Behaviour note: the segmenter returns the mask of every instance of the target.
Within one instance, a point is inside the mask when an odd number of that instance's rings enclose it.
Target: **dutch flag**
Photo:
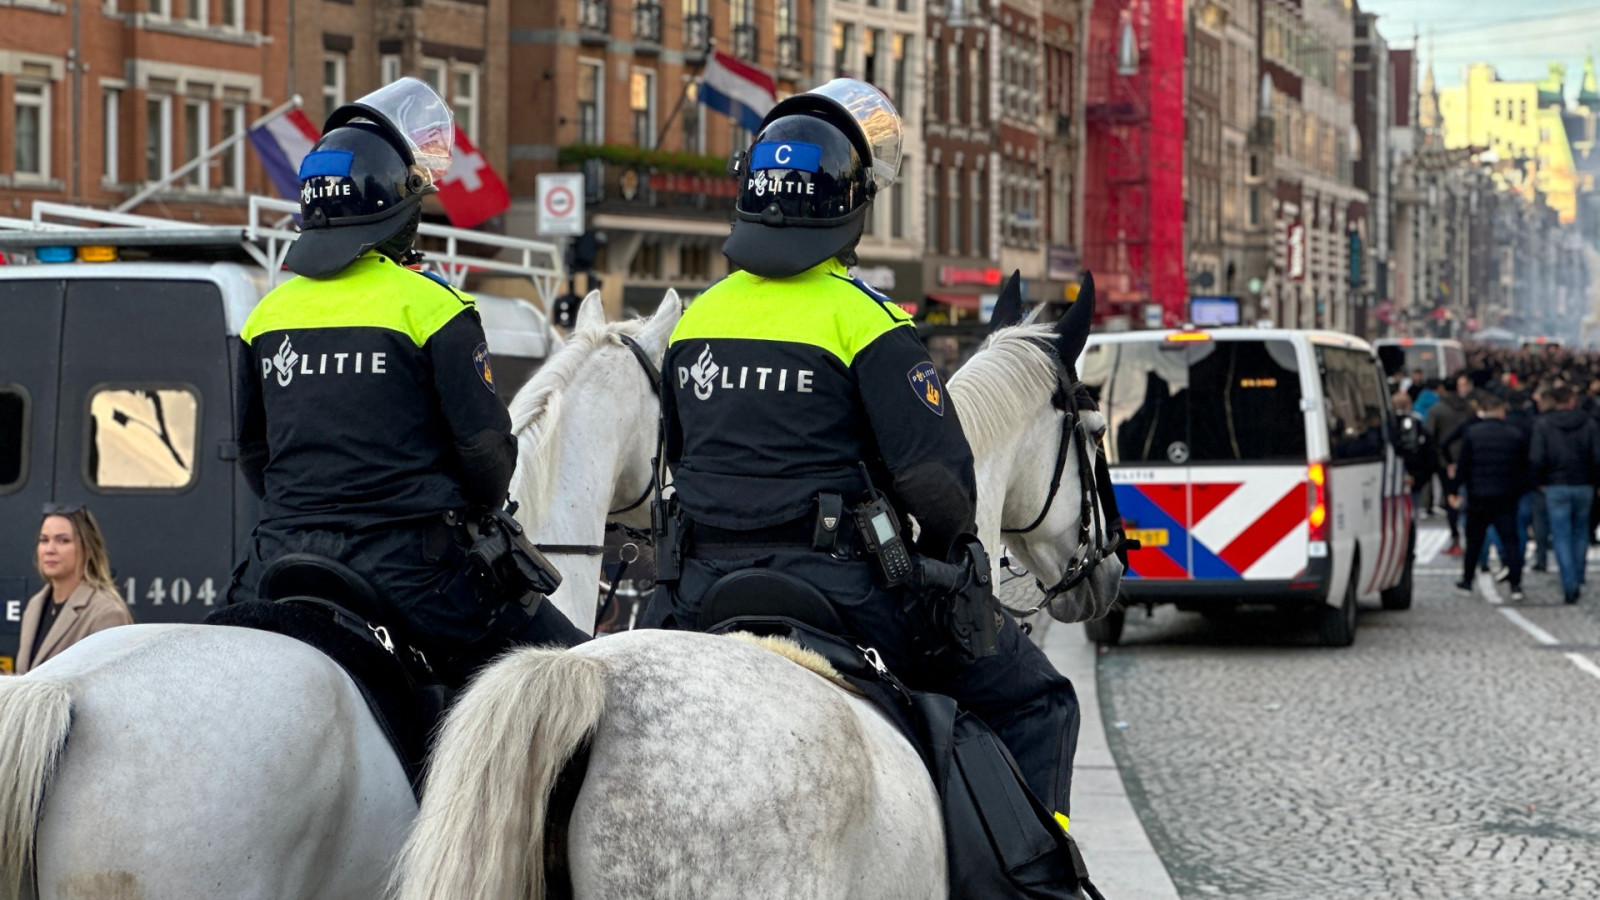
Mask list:
[[[295,109],[284,115],[271,120],[250,130],[247,136],[259,155],[264,168],[283,197],[292,200],[299,200],[300,181],[298,173],[301,162],[320,137],[319,132],[301,109]]]
[[[721,51],[714,51],[704,70],[698,93],[698,102],[736,120],[748,131],[758,131],[763,118],[775,104],[775,84],[772,76],[760,69]]]

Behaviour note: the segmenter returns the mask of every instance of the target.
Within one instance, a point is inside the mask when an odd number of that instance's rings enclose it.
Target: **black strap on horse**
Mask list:
[[[1041,603],[1017,615],[1031,615],[1046,607],[1052,599],[1080,585],[1105,558],[1114,554],[1126,565],[1127,551],[1140,548],[1138,542],[1127,538],[1121,526],[1121,520],[1104,454],[1095,449],[1092,464],[1089,453],[1094,444],[1083,422],[1075,391],[1077,380],[1064,362],[1056,358],[1056,384],[1051,403],[1061,414],[1061,432],[1050,485],[1043,507],[1033,521],[1023,528],[1002,529],[1003,533],[1026,534],[1036,530],[1048,516],[1063,479],[1067,456],[1076,445],[1080,504],[1078,544],[1084,556],[1073,556],[1061,578],[1052,586],[1039,585],[1045,596]]]

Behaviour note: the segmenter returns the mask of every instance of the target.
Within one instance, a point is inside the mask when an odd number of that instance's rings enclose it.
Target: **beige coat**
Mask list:
[[[82,583],[72,592],[40,645],[38,659],[32,658],[32,647],[46,603],[51,602],[51,589],[48,585],[30,598],[22,617],[17,674],[23,674],[93,633],[134,621],[125,603],[113,594]]]

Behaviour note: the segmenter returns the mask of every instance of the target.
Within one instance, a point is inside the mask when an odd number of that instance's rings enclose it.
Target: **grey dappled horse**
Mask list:
[[[564,870],[577,898],[921,898],[946,896],[945,847],[937,798],[921,758],[872,705],[773,653],[726,638],[684,632],[634,631],[598,640],[571,651],[515,651],[483,672],[448,718],[431,765],[425,798],[397,872],[400,900],[525,900],[544,896],[547,867]],[[1107,538],[1100,511],[1081,503],[1078,458],[1087,444],[1067,436],[1060,401],[1063,360],[1075,360],[1087,336],[1092,300],[1055,327],[1022,326],[1001,331],[948,385],[977,459],[980,538],[996,548],[1003,527],[1015,531],[1010,547],[1046,584],[1062,584],[1069,569]],[[1102,614],[1115,596],[1122,566],[1110,555],[1050,607],[1057,617],[1071,622]],[[571,756],[587,739],[588,759],[572,809],[556,811],[564,857],[546,859],[552,787]],[[1104,430],[1098,413],[1083,413],[1078,419],[1088,435]],[[1088,541],[1079,540],[1084,511],[1093,517]]]

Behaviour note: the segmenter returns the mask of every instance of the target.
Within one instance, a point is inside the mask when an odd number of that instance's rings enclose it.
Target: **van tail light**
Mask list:
[[[1310,541],[1327,541],[1327,503],[1326,472],[1323,463],[1312,463],[1308,468],[1307,500],[1308,504],[1308,536]]]

